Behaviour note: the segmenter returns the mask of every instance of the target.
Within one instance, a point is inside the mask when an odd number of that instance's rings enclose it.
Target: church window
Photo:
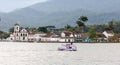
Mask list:
[[[23,40],[25,40],[25,37],[23,37]]]
[[[27,37],[27,34],[26,35]]]
[[[18,26],[17,29],[18,31]]]
[[[22,35],[25,36],[25,34]]]
[[[18,37],[18,34],[17,35]]]

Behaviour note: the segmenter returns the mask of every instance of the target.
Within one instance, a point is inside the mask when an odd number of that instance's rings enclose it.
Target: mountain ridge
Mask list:
[[[82,16],[87,16],[89,20],[88,20],[87,24],[100,24],[107,23],[109,21],[114,20],[112,19],[119,20],[120,20],[120,13],[117,9],[118,12],[114,11],[116,12],[110,11],[112,12],[107,12],[107,13],[103,11],[104,12],[98,12],[95,10],[89,10],[89,8],[87,9],[79,5],[78,7],[79,2],[81,2],[81,0],[77,0],[73,2],[73,0],[69,0],[69,3],[68,0],[60,1],[62,0],[52,0],[47,2],[42,3],[38,3],[34,5],[28,7],[22,8],[18,10],[13,11],[8,13],[0,13],[1,18],[2,20],[0,25],[0,29],[7,31],[8,31],[9,28],[13,26],[16,22],[20,24],[21,26],[26,27],[37,27],[41,26],[54,25],[58,28],[64,27],[64,26],[68,24],[72,26],[76,26],[76,22],[79,17]],[[84,0],[83,2],[85,3]]]

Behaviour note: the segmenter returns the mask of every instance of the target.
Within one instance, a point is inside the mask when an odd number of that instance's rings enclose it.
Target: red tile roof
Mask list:
[[[82,33],[81,36],[81,38],[85,39],[89,37],[90,36],[86,33]]]
[[[73,33],[69,32],[64,32],[66,37],[68,36],[68,37]]]

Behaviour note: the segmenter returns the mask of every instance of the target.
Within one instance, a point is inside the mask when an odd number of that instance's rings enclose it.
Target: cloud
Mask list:
[[[0,0],[0,11],[5,12],[9,12],[13,10],[18,8],[22,8],[32,5],[36,3],[42,2],[46,2],[48,0]]]

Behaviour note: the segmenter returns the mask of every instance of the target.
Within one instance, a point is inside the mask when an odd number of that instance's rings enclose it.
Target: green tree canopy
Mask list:
[[[9,33],[13,33],[14,31],[14,27],[12,27],[9,29]]]
[[[89,35],[89,37],[91,40],[95,40],[96,38],[96,29],[94,28],[90,28]]]
[[[67,24],[64,28],[66,30],[70,29],[71,28],[73,27]]]
[[[36,30],[38,30],[38,32],[48,33],[48,31],[46,27],[40,27]]]
[[[114,21],[113,20],[108,23],[109,27],[109,29],[113,30],[114,28]]]
[[[85,22],[89,20],[88,19],[86,16],[81,16],[76,22],[79,28],[81,28],[81,32],[84,32],[84,30],[83,30],[85,26]]]
[[[9,35],[9,34],[5,32],[1,31],[0,32],[0,39],[5,39],[10,36]]]

